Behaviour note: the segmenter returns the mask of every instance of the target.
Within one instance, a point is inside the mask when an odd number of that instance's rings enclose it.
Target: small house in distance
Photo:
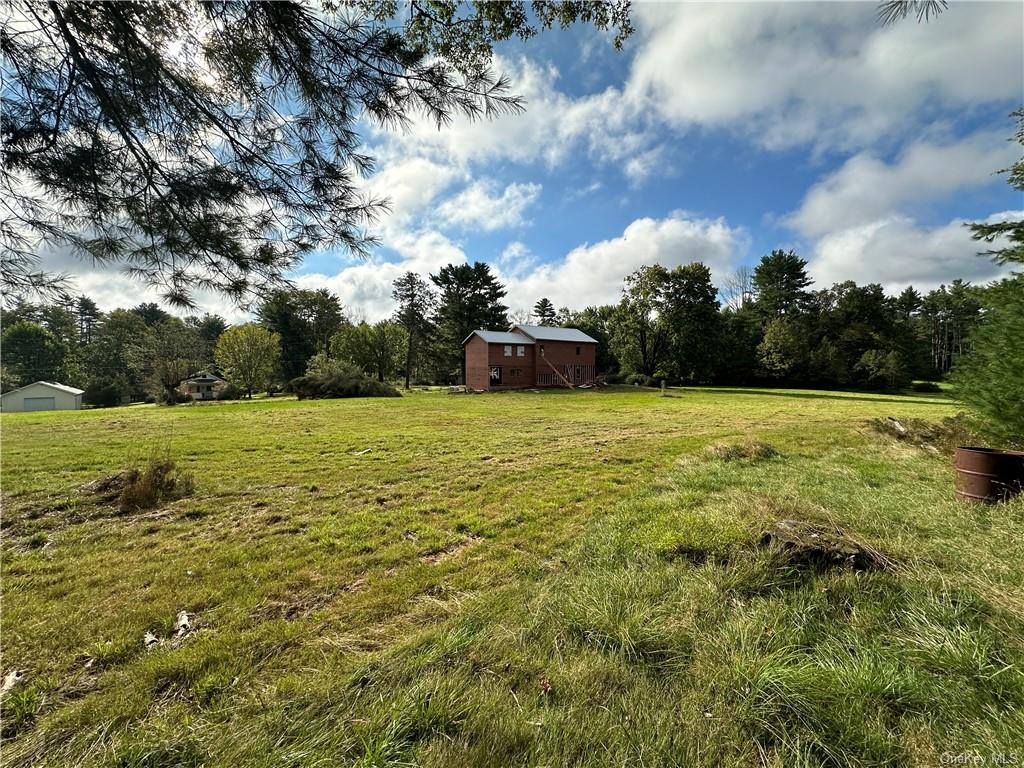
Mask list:
[[[507,331],[476,330],[464,340],[466,387],[475,390],[493,390],[534,387],[573,386],[594,382],[596,376],[596,356],[597,340],[574,328],[525,325],[515,325]]]
[[[178,388],[181,393],[189,396],[193,400],[216,400],[220,391],[226,386],[226,381],[217,375],[205,371],[201,371],[182,381]]]
[[[20,388],[4,393],[0,399],[0,409],[6,412],[46,411],[59,410],[81,410],[83,390],[54,382],[38,381]]]

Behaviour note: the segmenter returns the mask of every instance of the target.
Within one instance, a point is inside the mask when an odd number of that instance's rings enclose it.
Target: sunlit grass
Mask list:
[[[5,763],[31,765],[848,765],[937,765],[941,753],[1024,753],[1024,502],[978,508],[954,502],[949,458],[877,435],[864,424],[876,416],[940,419],[956,409],[938,396],[906,397],[728,389],[677,390],[670,399],[646,390],[459,396],[418,392],[397,400],[247,403],[2,416],[4,493],[3,670],[26,669],[27,679],[4,703]],[[756,545],[765,526],[783,518],[840,526],[890,556],[897,566],[888,572],[807,571]],[[158,451],[196,479],[194,495],[134,515],[96,504],[74,490],[89,480],[145,461]],[[180,609],[193,613],[196,629],[184,642],[143,650],[145,631],[168,639]]]

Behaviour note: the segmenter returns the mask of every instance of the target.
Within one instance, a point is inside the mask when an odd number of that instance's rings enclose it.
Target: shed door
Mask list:
[[[35,411],[56,410],[55,397],[25,397],[24,402],[24,411]]]

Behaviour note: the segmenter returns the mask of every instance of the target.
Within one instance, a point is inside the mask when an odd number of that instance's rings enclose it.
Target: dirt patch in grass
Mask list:
[[[984,438],[973,429],[966,415],[961,413],[936,422],[917,418],[899,418],[891,417],[870,419],[867,423],[870,429],[877,433],[901,442],[913,445],[932,453],[952,456],[958,446],[984,444]]]
[[[138,470],[125,470],[96,479],[79,486],[77,490],[80,494],[113,500],[118,497],[131,480],[138,474]]]
[[[439,549],[433,550],[420,556],[420,561],[430,564],[435,564],[456,556],[466,549],[482,541],[482,537],[476,535],[472,535],[458,541],[452,542]]]
[[[263,601],[253,610],[253,616],[259,620],[267,620],[282,619],[290,621],[307,618],[315,612],[327,606],[340,594],[356,593],[365,589],[367,585],[366,579],[360,578],[339,588],[318,592],[309,592]]]
[[[834,569],[857,571],[891,571],[895,569],[895,561],[880,551],[859,541],[840,528],[793,520],[779,520],[764,532],[759,542],[760,547],[776,551],[789,563],[801,570],[822,571]]]

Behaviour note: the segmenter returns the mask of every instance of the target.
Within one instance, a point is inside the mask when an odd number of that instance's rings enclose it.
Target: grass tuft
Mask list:
[[[707,449],[707,453],[714,458],[726,462],[746,460],[758,461],[771,459],[779,457],[779,453],[771,444],[757,440],[752,440],[748,442],[728,444],[724,443],[711,446]]]
[[[179,499],[191,495],[194,491],[194,478],[192,473],[178,471],[174,460],[168,457],[153,457],[143,470],[131,469],[126,471],[123,486],[120,492],[118,502],[119,511],[123,514],[153,508],[167,501]]]

